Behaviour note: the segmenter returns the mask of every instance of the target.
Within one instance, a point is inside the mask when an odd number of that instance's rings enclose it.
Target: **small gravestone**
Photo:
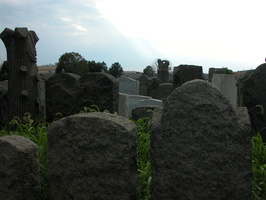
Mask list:
[[[0,82],[0,124],[4,124],[8,122],[7,113],[8,115],[8,90],[6,86],[2,85],[1,84]]]
[[[39,79],[38,70],[36,63],[37,62],[35,45],[39,39],[34,31],[30,31],[26,28],[15,28],[14,31],[6,27],[0,35],[0,37],[4,43],[7,50],[7,60],[6,64],[8,69],[8,100],[8,117],[11,121],[15,116],[19,117],[23,117],[25,113],[30,113],[33,119],[40,118],[43,113],[40,114],[39,108],[38,93],[38,83]]]
[[[222,200],[226,199],[235,200],[251,200],[252,176],[252,168],[251,135],[250,124],[248,123],[246,110],[236,112],[233,108],[228,99],[215,87],[205,81],[199,80],[195,80],[186,83],[173,91],[163,109],[156,109],[153,115],[151,131],[151,163],[152,171],[151,194],[153,200],[161,199],[204,200],[209,199]]]
[[[179,65],[178,67],[174,67],[174,69],[173,84],[175,88],[178,87],[187,82],[196,79],[204,79],[203,75],[202,68],[201,66],[191,65]]]
[[[150,79],[149,80],[147,86],[148,91],[147,89],[148,94],[147,92],[148,96],[149,96],[155,99],[159,99],[159,93],[158,95],[159,85],[163,83],[161,80],[155,77],[154,77]]]
[[[252,126],[255,135],[259,130],[261,134],[264,142],[266,142],[266,111],[265,113],[266,107],[266,63],[264,63],[257,67],[253,74],[249,76],[249,78],[245,81],[244,81],[242,93],[242,100],[243,106],[247,107],[249,111],[250,118]]]
[[[78,107],[84,108],[82,107],[87,106],[88,106],[89,101],[90,102],[98,107],[100,111],[108,110],[111,113],[118,112],[119,102],[119,84],[118,80],[111,75],[104,73],[97,72],[93,73],[90,73],[83,76],[79,81],[79,83],[81,88],[81,92],[78,98],[77,103]]]
[[[165,103],[167,99],[168,96],[172,93],[174,89],[173,84],[169,83],[162,83],[164,84],[160,84],[158,89],[159,99],[160,99]]]
[[[52,121],[55,117],[57,113],[61,113],[63,117],[68,116],[73,114],[76,109],[76,107],[77,99],[81,91],[81,89],[78,83],[80,76],[70,73],[61,73],[53,76],[49,78],[46,82],[45,90],[46,92],[46,111],[47,119],[48,121]],[[79,109],[82,110],[82,108]]]
[[[139,81],[139,94],[145,96],[147,96],[147,86],[149,78],[147,75],[142,74],[142,76],[140,76]]]
[[[159,79],[164,83],[168,83],[169,81],[169,61],[167,60],[163,60],[159,59],[157,60],[158,66],[157,74],[158,78]]]
[[[138,95],[139,93],[139,81],[133,79],[128,77],[120,77],[118,78],[119,84],[119,92],[122,93],[128,94],[131,95]]]
[[[21,136],[12,135],[10,136],[6,136],[0,137],[0,195],[1,193],[0,199],[7,200],[35,200],[40,199],[40,183],[38,179],[39,175],[39,165],[38,152],[37,145],[28,139]]]
[[[48,131],[48,158],[50,186],[50,194],[51,200],[63,199],[68,200],[76,199],[83,200],[91,199],[128,200],[133,200],[137,199],[137,172],[136,149],[136,142],[137,138],[136,127],[134,123],[123,117],[107,113],[94,112],[75,115],[70,116],[57,121],[51,125]]]

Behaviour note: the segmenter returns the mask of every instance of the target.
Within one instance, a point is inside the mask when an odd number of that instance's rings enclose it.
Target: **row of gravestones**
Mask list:
[[[150,145],[152,178],[151,183],[151,195],[153,200],[170,199],[204,200],[208,199],[251,200],[252,175],[251,130],[248,114],[245,108],[234,109],[227,98],[215,87],[206,81],[196,80],[189,82],[174,90],[163,107],[155,110],[152,119]],[[79,114],[66,117],[55,122],[48,128],[48,155],[50,198],[55,200],[86,199],[137,199],[137,132],[135,124],[123,117],[107,113],[96,112]],[[0,138],[0,191],[2,199],[39,200],[40,188],[38,180],[38,158],[36,145],[21,136],[5,136]]]

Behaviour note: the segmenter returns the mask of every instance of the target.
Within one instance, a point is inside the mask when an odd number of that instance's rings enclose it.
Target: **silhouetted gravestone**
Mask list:
[[[158,88],[158,92],[159,98],[160,99],[165,103],[167,99],[168,96],[172,93],[174,89],[173,84],[169,83],[162,83],[164,84],[160,84]]]
[[[85,107],[82,105],[94,104],[98,107],[100,111],[108,110],[111,113],[118,112],[119,100],[119,84],[118,80],[111,75],[109,74],[97,72],[95,73],[90,73],[85,75],[79,80],[81,89],[81,92],[77,100],[78,102],[79,107]],[[92,102],[94,103],[89,103]]]
[[[66,200],[74,199],[85,200],[90,199],[129,200],[133,200],[137,199],[137,172],[136,149],[136,144],[137,136],[136,127],[134,123],[123,117],[107,113],[94,112],[75,115],[70,116],[57,121],[50,126],[48,132],[48,159],[50,187],[50,194],[51,200],[63,199]]]
[[[179,65],[178,67],[174,67],[174,74],[173,83],[174,87],[178,87],[185,83],[186,82],[196,79],[204,79],[203,76],[202,68],[201,66],[189,65]]]
[[[8,90],[6,86],[2,85],[1,84],[0,82],[0,124],[4,124],[8,122],[7,113],[8,115]]]
[[[164,83],[168,83],[169,81],[169,61],[165,60],[158,59],[157,61],[158,65],[158,67],[157,74],[159,79]]]
[[[40,183],[38,179],[39,177],[39,167],[38,150],[37,145],[28,139],[21,136],[12,135],[10,136],[6,136],[0,137],[0,195],[1,193],[0,199],[7,200],[35,200],[40,199]]]
[[[247,110],[235,111],[227,98],[215,87],[205,81],[199,80],[195,80],[186,83],[174,90],[168,99],[163,109],[156,109],[153,115],[151,131],[151,165],[152,169],[151,192],[153,200],[161,199],[204,200],[209,199],[222,200],[226,199],[231,200],[251,200],[252,178],[252,160],[251,133],[250,124],[247,119]]]
[[[149,79],[149,77],[143,74],[142,75],[141,77],[140,75],[139,82],[139,95],[147,96],[147,86]]]
[[[251,122],[254,133],[255,135],[259,130],[261,134],[264,142],[266,142],[266,111],[265,113],[266,107],[266,63],[264,63],[257,67],[253,74],[249,76],[249,78],[244,81],[242,91],[242,100],[243,106],[248,107]],[[262,107],[263,109],[260,108]]]
[[[76,106],[78,99],[79,94],[80,96],[81,89],[79,85],[78,80],[81,78],[78,75],[70,73],[61,73],[53,76],[49,78],[46,82],[46,111],[47,119],[48,121],[52,121],[55,117],[56,113],[61,113],[63,117],[68,116],[74,114],[75,111],[78,110]],[[81,110],[84,108],[78,108]]]
[[[37,34],[33,31],[28,31],[27,28],[15,28],[14,32],[12,29],[5,28],[3,32],[0,35],[0,37],[4,43],[7,50],[8,77],[8,91],[9,91],[8,95],[9,99],[8,106],[8,117],[10,121],[14,116],[23,117],[26,112],[30,113],[32,118],[43,117],[39,112],[38,89],[38,70],[36,64],[36,51],[35,46],[38,40]]]
[[[150,79],[149,78],[147,86],[148,92],[148,96],[149,96],[155,99],[159,99],[159,93],[158,95],[159,85],[163,83],[161,80],[155,77],[154,77]]]

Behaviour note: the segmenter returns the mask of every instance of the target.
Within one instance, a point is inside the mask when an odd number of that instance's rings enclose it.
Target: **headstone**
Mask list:
[[[142,75],[139,79],[139,95],[147,96],[148,92],[147,94],[147,86],[149,78],[149,77],[143,74]]]
[[[211,83],[222,91],[229,99],[232,105],[235,107],[237,106],[237,81],[234,75],[228,74],[213,74],[212,81]]]
[[[164,84],[160,84],[158,89],[159,99],[160,99],[164,102],[166,102],[167,97],[172,93],[174,89],[173,84],[169,83],[162,83]]]
[[[252,161],[250,124],[247,124],[248,120],[240,120],[246,117],[248,113],[239,116],[232,106],[227,98],[215,87],[206,81],[200,80],[194,80],[184,84],[173,91],[162,109],[156,109],[153,115],[151,131],[151,165],[152,169],[151,194],[153,200],[162,199],[204,200],[208,199],[225,200],[223,199],[246,200],[251,200],[252,176]],[[241,121],[245,121],[245,125],[241,124]]]
[[[158,95],[159,85],[163,83],[161,80],[155,77],[154,77],[150,79],[149,80],[147,86],[148,92],[148,96],[149,96],[155,99],[159,99],[159,93]]]
[[[81,200],[94,199],[108,199],[112,200],[123,199],[137,199],[137,173],[136,150],[136,144],[137,136],[135,124],[123,117],[107,113],[93,112],[95,113],[87,113],[70,116],[57,121],[50,126],[48,134],[48,158],[50,186],[50,194],[51,200],[64,199],[64,200],[77,199]]]
[[[118,112],[120,116],[127,117],[129,116],[128,105],[127,106],[128,98],[129,95],[123,93],[119,93],[119,110]]]
[[[226,68],[209,68],[208,79],[209,82],[213,82],[212,81],[213,74],[226,74]]]
[[[81,78],[78,75],[70,73],[59,73],[49,78],[46,82],[46,88],[45,86],[46,94],[46,111],[47,121],[51,121],[55,118],[57,113],[61,113],[63,117],[71,115],[78,109],[77,106],[78,97],[81,92],[81,89],[79,85],[78,80]],[[82,108],[78,108],[81,110],[82,110]]]
[[[0,123],[1,125],[7,123],[8,121],[7,115],[8,113],[8,90],[6,86],[0,84]]]
[[[244,83],[254,71],[255,70],[247,70],[245,74],[237,79],[237,106],[243,106],[243,85]]]
[[[264,63],[257,67],[253,74],[249,76],[249,77],[245,82],[244,80],[243,89],[243,106],[247,107],[249,111],[250,118],[252,126],[255,135],[259,130],[261,134],[264,142],[266,142],[266,111],[265,113],[266,107],[266,63]]]
[[[140,101],[143,100],[151,99],[151,97],[136,95],[128,95],[127,102],[127,107],[128,113],[127,117],[131,117],[132,113],[132,111],[135,107],[136,108],[140,106]]]
[[[122,93],[128,94],[131,95],[138,95],[139,93],[139,83],[138,81],[128,77],[120,77],[118,78],[119,84],[119,92]]]
[[[34,31],[30,31],[26,28],[15,28],[14,32],[12,29],[5,28],[3,32],[0,35],[0,37],[4,43],[7,50],[8,79],[8,100],[8,117],[10,121],[15,116],[23,118],[25,113],[30,113],[32,118],[35,119],[39,116],[38,87],[39,76],[38,75],[38,69],[36,65],[37,60],[36,57],[36,50],[35,45],[39,39]]]
[[[94,72],[96,73],[90,73],[85,75],[79,80],[81,89],[81,92],[78,98],[78,105],[79,107],[83,107],[87,105],[88,101],[92,102],[98,107],[101,112],[105,110],[110,111],[108,112],[113,113],[118,112],[119,104],[119,83],[116,78],[109,74],[98,72]]]
[[[169,61],[165,60],[158,59],[157,61],[158,65],[158,67],[157,74],[159,79],[164,83],[168,83],[169,81]]]
[[[140,99],[139,106],[163,106],[163,101],[158,99],[142,99],[141,101]]]
[[[191,65],[179,65],[178,67],[174,67],[174,76],[173,83],[175,88],[178,87],[187,82],[196,79],[204,79],[203,76],[202,68],[201,66]]]
[[[0,199],[7,200],[33,200],[40,199],[40,183],[38,179],[39,175],[39,168],[38,149],[37,145],[28,139],[21,136],[12,135],[0,137],[0,192],[1,196]]]

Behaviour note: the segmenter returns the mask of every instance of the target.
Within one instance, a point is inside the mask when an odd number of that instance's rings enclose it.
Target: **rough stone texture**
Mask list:
[[[244,83],[254,71],[255,70],[250,70],[248,71],[242,76],[237,79],[237,106],[243,106],[243,85]]]
[[[208,79],[209,82],[213,82],[212,81],[213,74],[226,74],[226,68],[209,68]]]
[[[7,87],[4,87],[6,86],[0,84],[0,124],[4,124],[8,122],[8,116],[7,118],[8,112],[8,91]]]
[[[151,119],[153,114],[153,110],[159,106],[141,106],[143,107],[138,107],[133,109],[132,112],[132,118],[133,120],[137,120],[141,118],[149,118]]]
[[[155,77],[154,77],[150,79],[149,80],[147,85],[147,89],[148,95],[149,96],[155,99],[159,99],[158,89],[160,84],[164,83],[159,79]]]
[[[149,78],[147,75],[142,74],[142,75],[139,79],[139,94],[145,96],[147,96],[148,92],[147,94],[147,86]]]
[[[81,200],[94,199],[107,199],[112,200],[125,199],[137,199],[137,173],[136,150],[136,142],[137,136],[135,124],[123,117],[107,113],[85,113],[67,117],[57,121],[51,125],[48,131],[48,157],[50,184],[50,192],[51,200],[56,200],[61,199],[68,200],[77,199]]]
[[[122,93],[128,94],[131,95],[138,95],[139,93],[139,81],[133,79],[128,77],[121,77],[117,78],[119,82],[119,92]]]
[[[38,69],[35,62],[37,62],[35,45],[39,39],[34,31],[30,31],[26,28],[15,28],[14,32],[12,29],[5,28],[0,36],[7,50],[8,79],[9,80],[8,87],[8,100],[9,98],[8,107],[8,116],[9,120],[12,120],[14,116],[23,117],[26,112],[30,112],[33,119],[44,117],[39,115],[38,88],[38,80],[39,82]]]
[[[168,83],[169,81],[169,61],[165,60],[158,59],[157,61],[158,65],[157,76],[158,74],[158,79],[162,81],[164,83]]]
[[[38,153],[37,146],[32,142],[30,140],[20,136],[13,135],[11,136],[6,136],[0,137],[0,195],[0,199],[5,200],[35,200],[40,199],[40,183],[38,179],[39,166]]]
[[[176,89],[168,98],[168,100],[163,109],[156,109],[153,114],[151,133],[151,155],[152,177],[151,188],[153,200],[162,199],[201,200],[211,199],[220,200],[251,200],[251,194],[252,175],[251,142],[250,125],[247,120],[242,120],[248,115],[240,112],[238,116],[229,101],[218,89],[205,81],[199,80],[195,80],[186,83]],[[238,124],[245,121],[244,125]]]
[[[189,65],[179,65],[178,67],[174,67],[174,74],[173,83],[175,88],[178,87],[187,82],[196,79],[204,79],[203,75],[202,68],[201,66]]]
[[[56,113],[60,113],[64,116],[68,116],[72,114],[73,114],[76,109],[76,105],[81,89],[77,81],[81,78],[78,75],[69,73],[61,73],[53,76],[46,81],[46,88],[45,86],[46,94],[46,110],[47,120],[50,121],[54,119],[56,114]]]
[[[87,103],[91,101],[96,105],[99,107],[100,111],[108,110],[111,113],[118,112],[119,102],[119,84],[118,80],[111,75],[110,74],[102,73],[89,73],[91,74],[87,74],[80,79],[81,93],[78,98],[79,106],[83,108]]]
[[[160,84],[158,89],[159,99],[160,99],[165,103],[167,99],[168,96],[172,93],[174,89],[173,84],[169,83],[162,83],[164,84]]]
[[[266,142],[266,111],[265,113],[266,107],[266,63],[264,63],[257,67],[253,74],[249,76],[249,78],[245,81],[244,82],[242,92],[242,100],[243,106],[247,107],[249,111],[250,118],[254,134],[260,131],[261,134],[264,142]],[[261,109],[261,105],[263,107],[264,111]]]

